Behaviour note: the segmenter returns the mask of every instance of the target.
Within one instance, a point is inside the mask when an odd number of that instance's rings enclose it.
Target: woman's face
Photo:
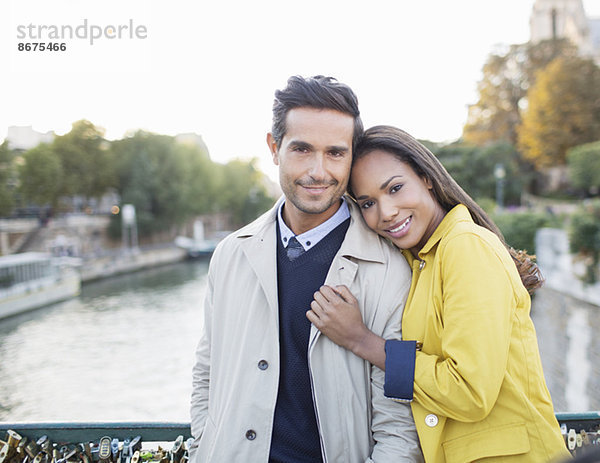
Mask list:
[[[356,161],[352,169],[350,182],[363,216],[368,226],[378,234],[391,240],[398,248],[410,250],[415,256],[431,236],[445,215],[445,212],[433,196],[430,182],[418,176],[409,165],[386,151],[375,150]]]

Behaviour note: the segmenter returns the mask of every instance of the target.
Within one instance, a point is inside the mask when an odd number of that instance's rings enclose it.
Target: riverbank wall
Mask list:
[[[80,268],[81,282],[85,283],[104,278],[110,277],[167,264],[178,262],[184,260],[187,256],[185,250],[172,246],[153,249],[139,249],[125,250],[109,255],[84,259]]]
[[[78,269],[83,283],[181,261],[187,257],[185,250],[177,247],[172,243],[153,244],[137,247],[115,247],[114,241],[110,239],[107,233],[110,217],[105,215],[72,214],[50,220],[44,226],[28,223],[30,227],[23,251],[46,252],[56,256],[67,256],[80,258],[81,264]],[[7,224],[0,223],[1,230],[13,230],[23,222],[5,221]],[[5,237],[3,241],[9,241]]]
[[[593,305],[600,307],[600,281],[593,284],[586,284],[583,280],[586,270],[585,262],[570,253],[567,231],[559,229],[543,228],[536,232],[536,248],[537,262],[545,279],[545,287],[549,288]]]

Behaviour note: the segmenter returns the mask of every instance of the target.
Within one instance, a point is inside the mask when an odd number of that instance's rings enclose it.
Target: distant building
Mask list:
[[[587,18],[582,0],[535,0],[530,19],[530,41],[535,42],[555,38],[567,38],[578,47],[581,56],[590,57],[600,64],[600,18]]]
[[[31,126],[10,126],[8,129],[6,139],[8,141],[10,149],[22,150],[25,151],[35,147],[41,143],[51,143],[54,139],[55,135],[53,131],[49,131],[45,133],[34,131]]]
[[[592,45],[593,50],[595,50],[595,59],[597,63],[600,63],[600,18],[593,18],[589,19],[590,31],[590,38]]]

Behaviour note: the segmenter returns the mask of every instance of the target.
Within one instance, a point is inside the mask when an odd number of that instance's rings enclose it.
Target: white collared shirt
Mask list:
[[[306,252],[313,247],[339,225],[350,217],[349,209],[344,197],[342,197],[342,203],[334,215],[324,222],[316,227],[301,234],[296,236],[285,223],[282,217],[282,211],[285,201],[281,204],[278,210],[278,221],[280,232],[280,240],[286,249],[290,239],[295,236]]]

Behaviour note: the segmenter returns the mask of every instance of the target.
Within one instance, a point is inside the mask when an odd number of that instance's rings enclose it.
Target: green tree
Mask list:
[[[79,195],[85,198],[99,197],[114,185],[115,174],[114,169],[114,164],[108,142],[104,138],[104,133],[102,129],[96,127],[90,122],[86,120],[81,120],[72,124],[72,128],[70,132],[62,136],[56,137],[52,145],[54,150],[60,158],[64,174],[62,187],[60,192],[62,196],[68,196]]]
[[[463,129],[463,138],[465,142],[477,145],[482,145],[495,141],[504,140],[516,146],[517,140],[517,128],[521,120],[521,110],[526,104],[526,96],[528,88],[535,82],[537,72],[558,56],[576,56],[576,48],[566,40],[549,40],[533,44],[529,43],[512,45],[508,48],[491,54],[483,68],[483,78],[478,84],[479,97],[477,103],[469,107],[468,119]]]
[[[579,254],[587,259],[587,272],[583,280],[588,283],[593,283],[597,282],[599,278],[600,250],[600,200],[593,200],[583,204],[572,216],[571,221],[569,239],[571,251]]]
[[[559,219],[547,213],[523,211],[521,212],[513,212],[495,213],[491,214],[492,218],[504,236],[507,243],[512,247],[518,250],[524,250],[530,253],[535,253],[535,236],[538,229],[545,227],[555,227],[559,226]]]
[[[62,188],[62,168],[60,160],[52,148],[50,144],[41,144],[29,150],[23,154],[23,164],[19,166],[19,173],[20,183],[19,190],[25,200],[39,206],[49,205],[56,206],[60,192]]]
[[[176,156],[180,158],[182,163],[186,166],[182,184],[184,199],[189,214],[197,215],[215,212],[219,209],[217,188],[219,183],[219,178],[218,167],[212,162],[206,149],[197,145],[193,145],[177,143],[174,148]]]
[[[140,234],[146,235],[165,230],[174,225],[181,223],[187,215],[184,192],[187,167],[182,157],[176,154],[174,137],[138,131],[133,136],[112,142],[112,151],[115,158],[117,171],[117,190],[121,197],[122,204],[133,204],[136,208],[137,223]]]
[[[255,165],[257,159],[253,159],[248,162],[240,160],[234,160],[220,167],[220,181],[218,187],[217,198],[220,210],[230,212],[238,226],[248,223],[257,217],[263,212],[273,205],[274,199],[267,194],[264,175]]]
[[[447,145],[438,149],[435,154],[455,180],[469,195],[478,200],[485,198],[496,199],[496,180],[494,176],[495,165],[502,164],[506,173],[504,180],[503,199],[506,204],[519,205],[522,193],[531,178],[531,169],[512,145],[505,142],[498,142],[484,147],[480,147],[458,143]]]
[[[582,190],[588,194],[597,195],[600,191],[600,141],[582,145],[570,149],[567,153],[567,161],[569,176],[573,186]]]
[[[528,107],[518,128],[519,147],[525,156],[539,168],[555,165],[566,165],[566,151],[572,147],[600,139],[600,69],[592,60],[575,57],[558,57],[539,72],[536,82],[528,91]]]
[[[0,146],[0,216],[6,216],[11,213],[15,203],[14,193],[15,173],[14,156],[8,145],[8,141],[6,139]]]
[[[173,137],[138,131],[133,136],[113,142],[111,148],[117,163],[117,188],[122,204],[130,203],[136,207],[137,222],[140,234],[146,235],[165,230],[194,216],[205,213],[222,212],[230,213],[237,226],[248,223],[272,204],[274,200],[268,196],[264,187],[263,174],[255,168],[254,162],[232,161],[225,165],[212,162],[206,149],[198,146],[177,143]],[[119,228],[113,225],[114,230]]]

